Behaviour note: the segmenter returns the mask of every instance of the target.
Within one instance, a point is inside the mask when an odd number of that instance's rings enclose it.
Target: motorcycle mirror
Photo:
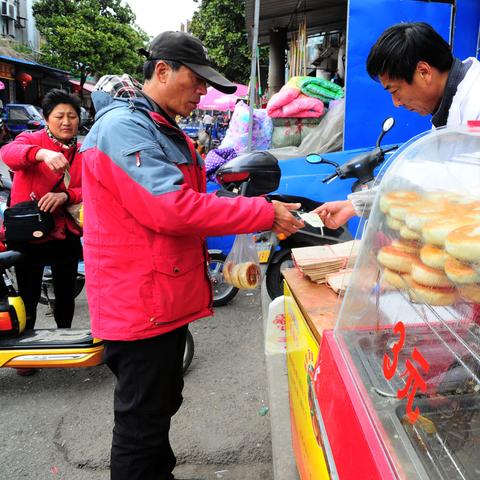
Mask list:
[[[395,123],[395,119],[392,117],[387,117],[389,118],[385,119],[382,125],[382,131],[377,140],[376,145],[377,148],[380,147],[380,144],[384,136],[388,131],[392,129]]]
[[[315,164],[321,163],[323,162],[323,158],[321,155],[317,154],[309,154],[306,156],[306,160],[308,163]]]
[[[385,119],[382,125],[382,131],[385,133],[392,129],[395,123],[395,119],[392,117],[387,117],[389,118]]]

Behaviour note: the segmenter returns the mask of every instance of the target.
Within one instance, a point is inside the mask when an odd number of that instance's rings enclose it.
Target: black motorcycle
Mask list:
[[[304,227],[285,239],[278,239],[276,235],[271,232],[261,232],[255,235],[260,261],[267,265],[265,275],[268,294],[273,299],[283,294],[283,269],[293,266],[291,254],[292,248],[338,243],[352,239],[349,232],[343,228],[334,230],[324,227],[315,227],[306,223]],[[277,189],[280,181],[281,173],[277,159],[269,153],[262,151],[242,155],[225,164],[217,170],[216,177],[222,188],[216,194],[222,196],[234,196],[238,195],[251,196],[265,195]],[[288,203],[301,203],[301,208],[296,214],[311,211],[322,204],[304,197],[279,194],[271,194],[267,198]]]
[[[225,164],[217,170],[216,177],[222,188],[217,194],[225,196],[243,195],[248,196],[268,195],[270,199],[290,203],[300,203],[301,207],[297,214],[314,210],[323,204],[304,197],[269,193],[278,189],[281,174],[277,159],[268,152],[253,152],[238,157]],[[283,294],[283,279],[282,270],[293,266],[291,251],[294,248],[340,243],[353,239],[350,233],[345,227],[334,230],[324,227],[315,227],[306,223],[304,227],[284,240],[279,240],[270,232],[261,232],[255,236],[260,257],[267,266],[265,274],[266,286],[269,296],[273,299]],[[352,192],[370,188],[374,180],[374,170],[385,161],[385,154],[399,148],[394,146],[384,150],[380,145],[384,136],[394,125],[394,119],[390,117],[383,122],[382,131],[377,140],[374,150],[357,156],[342,165],[337,164],[317,154],[310,154],[305,159],[310,163],[325,163],[335,167],[335,172],[322,180],[323,184],[337,179],[357,178],[352,187]]]

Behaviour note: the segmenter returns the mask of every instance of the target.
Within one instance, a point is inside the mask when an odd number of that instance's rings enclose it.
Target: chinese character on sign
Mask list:
[[[405,362],[405,371],[399,375],[401,378],[405,378],[405,387],[397,390],[397,398],[402,399],[408,395],[408,399],[406,409],[407,416],[412,425],[417,419],[420,412],[418,408],[413,409],[413,403],[417,390],[426,392],[426,384],[415,364],[409,358]],[[385,353],[383,360],[383,371],[385,378],[389,381],[393,378],[398,365],[399,355],[405,343],[406,332],[404,324],[398,321],[393,330],[394,334],[400,335],[399,341],[395,343],[391,349],[393,353],[393,360]],[[428,374],[430,365],[418,350],[414,347],[411,358]]]

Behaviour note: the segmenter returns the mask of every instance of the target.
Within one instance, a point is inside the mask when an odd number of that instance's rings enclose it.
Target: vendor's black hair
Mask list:
[[[159,60],[146,60],[148,61],[144,62],[143,68],[143,72],[144,80],[150,80],[152,77],[155,70],[155,67],[158,61]],[[171,67],[173,71],[176,71],[180,69],[182,65],[181,63],[176,61],[170,60],[162,60]]]
[[[453,62],[453,57],[449,44],[428,24],[420,22],[412,23],[399,23],[385,30],[371,49],[367,61],[367,71],[372,79],[378,80],[378,76],[386,74],[390,79],[403,80],[410,84],[413,79],[414,72],[419,61],[424,61],[441,72],[449,71]]]
[[[48,120],[48,118],[55,107],[60,104],[68,104],[72,106],[80,119],[80,99],[75,95],[70,94],[64,90],[56,89],[51,89],[44,97],[42,103],[43,114],[45,119]]]

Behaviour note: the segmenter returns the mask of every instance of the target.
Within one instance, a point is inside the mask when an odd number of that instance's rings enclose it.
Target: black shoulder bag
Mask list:
[[[4,212],[4,217],[5,237],[7,245],[18,242],[27,242],[44,238],[49,233],[54,229],[54,219],[51,212],[40,211],[37,200],[32,200],[18,203],[11,207],[7,208]],[[63,175],[55,184],[51,191],[55,190],[63,180]]]

